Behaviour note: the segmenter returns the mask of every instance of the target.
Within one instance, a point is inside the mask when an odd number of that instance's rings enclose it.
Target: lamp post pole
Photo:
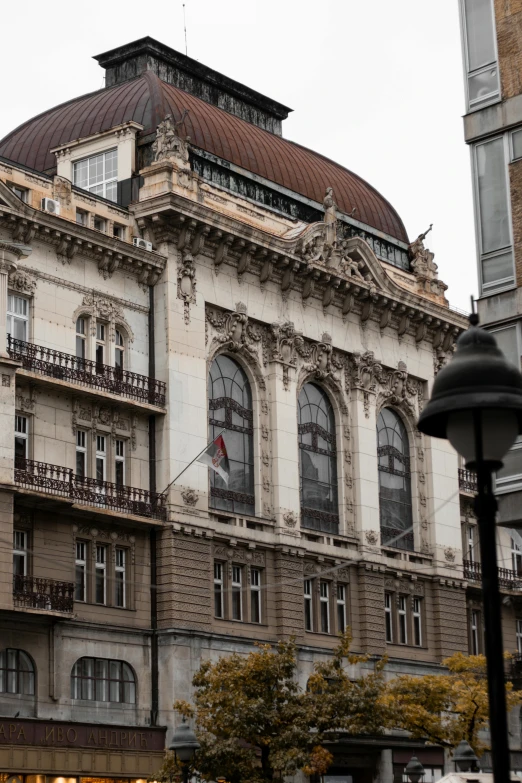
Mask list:
[[[475,436],[476,458],[477,493],[474,504],[479,530],[480,553],[481,557],[485,647],[487,666],[492,764],[495,782],[507,783],[510,778],[510,767],[502,633],[501,608],[496,547],[496,522],[497,502],[493,492],[491,471],[483,461],[483,435],[480,411],[474,411],[473,418]]]

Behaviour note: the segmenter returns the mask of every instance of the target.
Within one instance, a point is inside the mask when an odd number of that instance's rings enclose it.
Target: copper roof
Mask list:
[[[51,149],[129,121],[135,121],[145,126],[140,135],[154,132],[159,122],[170,112],[178,120],[185,109],[189,110],[184,125],[193,145],[316,202],[322,203],[327,186],[332,187],[337,205],[342,212],[349,213],[356,207],[355,219],[404,242],[408,242],[406,230],[396,211],[382,195],[357,175],[316,152],[264,130],[161,80],[150,70],[139,77],[110,88],[76,98],[47,111],[21,125],[0,141],[0,156],[40,171],[52,170],[57,165]]]

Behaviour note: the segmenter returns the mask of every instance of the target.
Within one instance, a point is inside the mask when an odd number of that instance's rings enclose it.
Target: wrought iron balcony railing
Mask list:
[[[470,470],[464,469],[458,469],[459,487],[462,491],[472,493],[476,493],[477,489],[477,485],[476,474]]]
[[[73,611],[75,585],[71,582],[58,581],[53,579],[29,576],[13,575],[13,600],[15,606],[69,613]]]
[[[512,590],[518,590],[522,589],[522,575],[510,569],[499,567],[498,572],[499,584],[501,588]],[[475,561],[463,560],[463,575],[468,581],[481,582],[482,578],[482,571],[481,564]]]
[[[8,351],[11,358],[20,361],[25,369],[57,379],[88,386],[95,389],[116,394],[124,397],[159,406],[165,406],[166,396],[166,384],[161,381],[129,371],[81,358],[52,349],[15,339],[8,335]]]
[[[47,463],[26,459],[17,458],[15,462],[15,483],[22,487],[68,498],[79,504],[99,507],[115,511],[162,520],[166,519],[166,496],[146,490],[80,476],[73,473],[72,469]]]

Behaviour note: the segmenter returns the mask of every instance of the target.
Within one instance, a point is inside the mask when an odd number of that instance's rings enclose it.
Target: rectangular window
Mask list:
[[[399,640],[399,644],[408,644],[407,623],[407,596],[398,596],[398,618]]]
[[[114,223],[113,226],[113,236],[116,238],[123,240],[125,237],[125,227],[121,225]]]
[[[313,618],[312,595],[312,580],[304,580],[304,602],[305,624],[305,628],[308,632],[313,630]]]
[[[85,602],[86,600],[86,584],[87,546],[86,542],[82,542],[76,541],[76,548],[75,573],[75,600]]]
[[[413,598],[412,607],[412,618],[414,645],[417,646],[422,646],[422,628],[421,605],[421,599],[417,598]]]
[[[470,617],[470,637],[471,655],[480,655],[480,613],[476,610],[471,610]]]
[[[28,191],[27,189],[14,184],[9,187],[15,195],[22,201],[26,204],[28,201]]]
[[[26,416],[15,415],[15,461],[20,460],[24,460],[28,458],[28,420]]]
[[[8,300],[7,323],[7,334],[16,340],[27,341],[28,333],[29,307],[29,302],[26,298],[11,294],[8,294]]]
[[[520,544],[515,539],[512,534],[510,539],[511,547],[511,555],[512,569],[514,573],[518,576],[522,576],[522,550]],[[515,531],[511,532],[516,535]]]
[[[337,585],[337,631],[342,634],[346,629],[346,585]]]
[[[321,630],[324,633],[330,633],[330,609],[329,605],[330,601],[329,590],[329,584],[326,582],[320,582],[320,608]]]
[[[112,201],[117,201],[117,149],[112,150],[92,156],[76,162],[73,165],[73,181],[75,185],[92,193],[103,197]]]
[[[519,160],[522,156],[522,129],[518,129],[513,131],[511,135],[511,161]]]
[[[115,553],[115,606],[122,608],[125,608],[126,604],[126,550],[122,548],[116,548]]]
[[[467,558],[471,564],[476,561],[476,555],[475,548],[476,544],[475,537],[475,526],[468,525],[467,530]]]
[[[494,336],[498,346],[504,354],[505,358],[515,366],[519,371],[521,366],[520,357],[521,353],[519,343],[519,328],[517,323],[512,325],[498,329],[490,330]]]
[[[106,440],[105,436],[97,435],[96,438],[96,480],[102,482],[106,480]]]
[[[514,268],[512,247],[508,176],[505,154],[505,137],[499,137],[473,146],[473,164],[475,179],[475,196],[478,225],[478,234],[481,263],[481,289],[483,295],[514,285]]]
[[[96,363],[102,367],[104,363],[105,355],[106,324],[97,321],[96,328]]]
[[[517,648],[517,652],[522,656],[522,620],[517,618],[516,623],[516,632]]]
[[[500,95],[499,79],[495,39],[496,35],[493,8],[493,0],[461,0],[464,40],[464,48],[467,83],[467,98],[468,110],[473,110],[497,101]]]
[[[242,620],[242,568],[239,566],[232,566],[232,620]]]
[[[259,569],[251,568],[251,614],[250,621],[253,623],[261,623],[261,573]]]
[[[28,571],[28,532],[15,530],[13,534],[13,576],[26,576]]]
[[[80,209],[76,209],[76,223],[79,225],[83,226],[87,226],[88,224],[88,213],[85,211]]]
[[[81,317],[76,320],[76,357],[82,359],[86,359],[86,318]]]
[[[106,221],[102,218],[98,216],[94,215],[93,226],[96,231],[97,230],[101,232],[105,232],[106,230]]]
[[[125,348],[123,335],[120,330],[116,329],[115,334],[115,367],[120,370],[123,370],[124,366],[124,350]]]
[[[107,555],[107,547],[104,545],[96,545],[95,583],[95,602],[99,604],[106,604],[106,577]]]
[[[116,439],[115,444],[115,483],[121,487],[125,485],[125,444],[123,440]]]
[[[86,476],[86,461],[87,457],[86,440],[86,432],[81,430],[77,430],[76,457],[76,475],[82,478]]]
[[[214,563],[214,613],[216,618],[224,619],[224,591],[223,568],[223,563]]]
[[[385,622],[386,642],[391,643],[393,642],[393,627],[392,604],[392,593],[385,593]]]

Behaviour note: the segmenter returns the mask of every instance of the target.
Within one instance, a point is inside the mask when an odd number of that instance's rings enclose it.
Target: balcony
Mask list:
[[[473,494],[477,492],[477,485],[476,474],[470,470],[464,469],[458,469],[459,489],[464,492]]]
[[[16,339],[8,335],[8,353],[11,358],[21,362],[24,369],[52,378],[88,387],[100,391],[115,394],[126,398],[161,407],[165,407],[166,397],[166,386],[164,382],[122,369],[99,363]]]
[[[13,601],[15,607],[38,609],[57,612],[69,613],[73,612],[75,584],[71,582],[65,582],[51,579],[28,576],[14,575],[13,580]]]
[[[498,570],[499,585],[501,589],[510,590],[520,590],[522,587],[522,575],[512,570],[499,567]],[[482,578],[482,573],[481,564],[475,561],[463,560],[463,571],[464,579],[473,582],[481,582]]]
[[[72,469],[47,463],[18,458],[15,463],[15,483],[22,488],[70,499],[73,503],[160,520],[166,520],[166,496],[146,490],[80,476],[73,473]]]

